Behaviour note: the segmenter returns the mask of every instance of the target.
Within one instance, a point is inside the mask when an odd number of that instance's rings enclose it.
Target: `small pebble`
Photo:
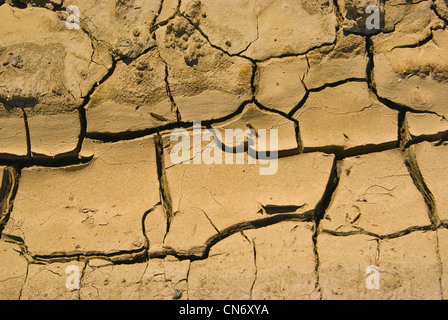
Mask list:
[[[176,289],[173,294],[173,299],[175,299],[176,300],[181,298],[182,296],[182,291],[181,291],[177,289]]]

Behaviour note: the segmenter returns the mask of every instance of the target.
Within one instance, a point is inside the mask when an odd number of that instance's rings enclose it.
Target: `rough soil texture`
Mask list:
[[[448,47],[448,0],[274,0],[92,0],[3,0],[0,9],[0,299],[388,299],[448,299],[448,293]],[[252,130],[258,138],[264,130],[278,129],[278,145],[272,145],[272,135],[262,145],[224,139],[227,129]],[[366,6],[377,5],[381,18],[379,31],[366,28]],[[180,150],[188,153],[184,161],[175,162],[170,154],[180,152],[178,141],[169,138],[180,133],[192,143]],[[66,28],[70,5],[79,7],[79,28]],[[270,165],[262,155],[278,154],[277,170],[271,175],[259,174]],[[378,286],[369,286],[372,266],[378,270]],[[253,152],[259,158],[253,164],[248,159]]]

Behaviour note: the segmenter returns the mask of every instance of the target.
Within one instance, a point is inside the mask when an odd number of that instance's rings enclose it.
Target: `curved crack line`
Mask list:
[[[422,196],[428,208],[428,215],[432,225],[435,227],[439,226],[441,222],[437,212],[436,202],[434,196],[425,181],[422,174],[417,161],[413,145],[403,151],[403,155],[406,166],[413,181],[415,186]]]
[[[334,236],[343,237],[357,235],[363,235],[370,236],[377,239],[381,240],[385,240],[398,238],[416,232],[423,232],[434,231],[440,228],[443,228],[443,226],[434,227],[433,225],[429,225],[425,226],[412,226],[400,231],[395,232],[387,234],[379,234],[372,232],[366,230],[359,227],[356,228],[359,230],[345,231],[338,231],[327,229],[323,229],[319,232],[327,234]]]
[[[203,260],[208,258],[210,250],[214,245],[234,234],[246,230],[257,229],[261,228],[285,221],[312,222],[314,219],[314,214],[315,210],[309,210],[301,214],[289,213],[279,214],[259,219],[241,222],[220,230],[220,232],[212,236],[202,245],[193,247],[184,253],[178,252],[172,248],[166,247],[164,251],[149,258],[160,258],[171,255],[181,260]]]
[[[0,238],[4,228],[9,219],[12,209],[14,200],[17,193],[18,185],[19,173],[12,167],[7,167],[3,169],[3,179],[1,183],[0,194],[4,199],[0,199]]]

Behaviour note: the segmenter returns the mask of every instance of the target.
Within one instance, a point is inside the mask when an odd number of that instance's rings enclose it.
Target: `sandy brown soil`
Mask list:
[[[73,0],[0,0],[0,299],[289,299],[448,299],[448,124],[448,0]],[[270,132],[266,145],[226,139],[228,129],[253,130],[257,139]],[[187,155],[181,163],[172,159],[180,145],[172,137],[181,133]],[[369,4],[379,9],[379,28],[368,28]],[[278,155],[275,163],[263,161],[264,156]],[[211,128],[217,136],[203,136]]]

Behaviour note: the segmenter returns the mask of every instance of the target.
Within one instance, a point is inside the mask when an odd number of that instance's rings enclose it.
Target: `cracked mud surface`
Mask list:
[[[0,299],[369,299],[448,299],[448,163],[448,58],[448,4],[447,0],[335,1],[286,0],[278,1],[246,0],[135,0],[129,1],[0,0]],[[227,129],[254,130],[258,136],[263,130],[278,129],[278,145],[237,146],[223,137]],[[278,170],[273,175],[260,175],[266,163],[247,163],[250,153],[278,153]],[[169,136],[180,129],[192,144],[187,146],[188,160],[176,164],[170,155],[180,149]],[[366,29],[365,6],[377,4],[381,13],[381,30]],[[80,12],[80,29],[66,29],[67,6],[76,5]],[[368,289],[366,267],[377,266],[380,277],[380,288]],[[223,159],[242,160],[239,164],[206,163],[200,157],[205,154]],[[78,269],[79,286],[67,288],[68,268]],[[204,139],[195,130],[213,129],[220,134]],[[209,147],[215,139],[222,147]]]

